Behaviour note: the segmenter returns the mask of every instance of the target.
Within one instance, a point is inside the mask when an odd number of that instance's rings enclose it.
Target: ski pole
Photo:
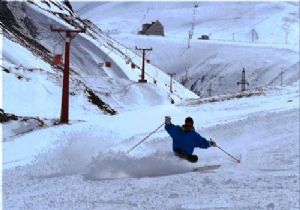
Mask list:
[[[240,160],[235,157],[227,152],[217,145],[216,146],[216,147],[225,153],[229,156],[236,161],[238,162],[236,163],[240,163]],[[212,139],[209,140],[212,141]]]
[[[139,142],[134,146],[125,153],[128,154],[133,150],[139,145],[152,135],[160,129],[165,123],[162,124],[156,129],[150,133]]]

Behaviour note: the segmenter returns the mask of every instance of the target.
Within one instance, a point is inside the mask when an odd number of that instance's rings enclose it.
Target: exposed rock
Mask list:
[[[11,120],[18,120],[18,117],[12,114],[9,114],[5,113],[3,109],[0,109],[0,121],[1,123],[10,121]]]
[[[106,113],[110,114],[111,115],[116,115],[117,113],[116,111],[107,104],[100,99],[91,89],[87,87],[86,90],[86,91],[88,95],[89,101],[95,105],[100,109]]]

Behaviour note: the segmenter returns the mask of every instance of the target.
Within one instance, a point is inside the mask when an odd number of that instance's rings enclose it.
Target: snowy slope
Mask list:
[[[48,2],[16,2],[2,3],[3,11],[7,13],[7,18],[1,18],[4,31],[3,57],[4,61],[2,68],[5,82],[4,104],[3,108],[7,112],[24,116],[57,117],[60,108],[62,69],[53,66],[53,56],[58,53],[62,53],[64,44],[63,40],[58,33],[50,31],[50,24],[57,28],[62,26],[72,28],[74,24],[77,27],[87,27],[87,34],[80,34],[72,40],[71,55],[71,91],[74,99],[71,103],[71,119],[85,118],[85,110],[94,110],[93,104],[89,104],[87,89],[90,89],[109,106],[118,111],[129,109],[134,109],[136,105],[149,105],[170,103],[171,98],[178,102],[184,98],[196,97],[196,95],[174,81],[174,94],[169,94],[169,76],[150,64],[146,65],[148,85],[136,83],[142,70],[138,69],[133,70],[126,62],[130,59],[141,67],[141,58],[108,36],[90,22],[81,19],[60,2],[54,1]],[[101,65],[108,60],[113,64],[111,68]],[[24,104],[23,108],[18,108],[18,104]],[[44,103],[47,98],[49,103]],[[18,79],[18,76],[26,79]],[[10,50],[15,48],[15,52]],[[156,84],[152,83],[156,79]],[[28,19],[24,20],[25,15]]]
[[[154,3],[150,2],[82,3],[73,7],[83,16],[97,22],[98,28],[91,22],[81,19],[61,1],[45,1],[0,3],[1,12],[5,11],[6,19],[0,16],[0,23],[4,30],[2,67],[3,89],[3,108],[0,112],[1,119],[4,112],[18,115],[19,119],[2,123],[5,138],[2,144],[3,160],[2,204],[4,209],[14,210],[19,209],[138,209],[236,209],[240,210],[265,209],[299,209],[299,157],[299,65],[298,50],[292,45],[271,44],[277,38],[267,31],[263,31],[272,40],[267,43],[233,43],[215,40],[208,42],[196,40],[196,33],[190,49],[186,50],[185,34],[189,27],[191,3]],[[216,3],[220,6],[215,8],[209,3],[201,3],[201,17],[205,19],[206,29],[216,29],[224,25],[225,32],[221,36],[241,28],[241,38],[247,38],[250,25],[244,26],[247,21],[259,22],[257,30],[264,27],[274,20],[289,17],[291,38],[298,33],[292,18],[299,13],[292,14],[299,3],[258,3],[256,7],[251,3]],[[162,127],[128,155],[127,151],[151,132],[162,125],[166,115],[171,115],[173,124],[180,125],[188,115],[194,118],[196,131],[205,137],[214,139],[220,147],[241,160],[240,165],[216,148],[194,149],[200,160],[195,165],[179,159],[173,155],[171,138]],[[72,41],[70,91],[70,124],[56,124],[60,112],[62,69],[52,64],[53,54],[63,51],[60,35],[49,31],[49,24],[68,27],[87,27],[87,33],[79,35]],[[202,99],[175,81],[173,94],[169,93],[169,77],[161,69],[167,72],[177,72],[178,80],[188,64],[190,80],[186,85],[191,87],[198,78],[204,76],[203,82],[195,85],[195,90],[205,90],[209,82],[216,82],[214,94],[238,91],[236,81],[239,77],[241,64],[246,61],[247,78],[253,86],[261,88],[242,94],[230,94]],[[167,28],[167,37],[144,37],[133,34],[148,17],[152,18],[155,14],[171,23]],[[143,47],[153,46],[154,51],[149,56],[151,63],[146,65],[147,84],[136,83],[140,73],[139,68],[132,69],[130,61],[141,67],[141,58],[132,48],[136,45]],[[191,172],[194,167],[221,164],[219,169],[200,172]],[[126,27],[121,33],[110,36],[102,32],[109,30],[113,33],[117,23]],[[280,86],[278,75],[281,67],[285,68],[284,85]],[[144,15],[148,7],[150,8],[143,20],[139,22],[137,16]],[[113,64],[111,68],[102,66],[107,60]],[[195,31],[201,34],[198,23]],[[175,104],[170,103],[171,98],[175,100]],[[42,121],[46,125],[38,127]]]
[[[3,87],[3,109],[8,113],[12,113],[19,116],[36,116],[50,118],[56,118],[59,116],[61,103],[61,95],[62,73],[54,69],[48,64],[33,54],[27,49],[16,43],[4,37],[3,42],[4,46],[3,55],[3,78],[4,82]],[[72,94],[70,97],[70,114],[73,119],[83,119],[89,113],[96,113],[101,114],[89,101],[83,86],[78,80],[71,78],[71,90]],[[14,49],[14,52],[8,49]]]
[[[251,42],[251,30],[255,29],[259,36],[258,42],[274,44],[284,44],[285,40],[286,30],[289,34],[290,44],[299,44],[299,19],[298,2],[198,2],[198,7],[194,8],[194,2],[113,2],[106,3],[102,2],[90,2],[72,2],[74,9],[82,16],[91,20],[105,30],[116,30],[120,33],[135,33],[141,29],[141,25],[146,22],[160,20],[165,27],[165,33],[167,37],[187,38],[189,29],[191,31],[194,10],[195,8],[195,20],[194,37],[195,39],[201,35],[211,33],[211,39],[232,40],[232,33],[235,33],[235,40],[239,40],[247,42]]]
[[[147,37],[135,35],[116,35],[115,38],[121,40],[129,46],[133,47],[136,45],[147,47],[152,46],[155,51],[149,57],[156,66],[159,66],[167,72],[173,73],[177,73],[176,79],[179,81],[186,78],[186,70],[188,79],[185,83],[185,86],[190,87],[195,91],[199,92],[201,96],[208,97],[207,93],[210,83],[213,90],[213,95],[229,93],[234,93],[240,90],[240,86],[237,86],[237,82],[241,80],[242,69],[245,68],[246,72],[246,78],[250,85],[246,89],[253,89],[268,86],[281,85],[281,71],[283,71],[283,84],[287,85],[299,80],[299,50],[276,45],[272,46],[264,44],[235,43],[216,41],[192,41],[192,47],[187,49],[185,40],[181,41],[177,39],[171,38]]]
[[[87,122],[47,129],[25,135],[14,141],[4,143],[4,209],[18,209],[25,206],[29,209],[97,209],[101,208],[110,209],[147,209],[151,208],[176,209],[273,209],[299,209],[299,83],[294,83],[292,87],[278,88],[266,91],[265,95],[207,104],[182,107],[170,105],[154,106],[145,113],[143,109],[124,113],[113,117],[104,116],[92,118]],[[160,124],[164,115],[171,115],[173,123],[180,124],[186,115],[195,116],[196,130],[207,138],[212,137],[222,148],[241,159],[239,166],[218,149],[196,150],[196,154],[200,157],[200,162],[194,165],[177,159],[171,152],[170,138],[165,131],[161,130],[136,149],[129,156],[123,153]],[[194,166],[221,164],[221,169],[205,173],[190,172]],[[140,119],[142,113],[146,122],[141,126]],[[24,142],[27,147],[23,149]]]
[[[73,3],[74,7],[80,14],[96,23],[100,27],[110,33],[115,38],[132,49],[136,46],[153,47],[153,51],[149,57],[152,63],[167,72],[176,73],[177,82],[185,77],[188,70],[188,81],[184,84],[202,96],[207,96],[207,90],[211,82],[213,94],[233,93],[241,89],[236,84],[241,78],[241,69],[246,68],[246,77],[250,84],[249,89],[280,84],[282,71],[284,72],[283,81],[287,85],[299,79],[299,3],[293,2],[199,2],[195,15],[195,25],[194,34],[191,44],[191,48],[187,49],[187,35],[192,26],[194,8],[192,2],[173,2],[105,3],[99,4],[95,3]],[[140,30],[142,23],[153,21],[157,19],[164,24],[166,37],[146,36],[135,35]],[[210,34],[210,41],[201,41],[196,38],[203,34]],[[254,28],[258,34],[259,39],[252,43],[251,32]],[[285,44],[286,38],[288,32],[288,45]]]

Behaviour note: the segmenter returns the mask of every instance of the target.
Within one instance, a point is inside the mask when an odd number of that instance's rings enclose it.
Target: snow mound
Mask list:
[[[112,155],[99,154],[93,161],[90,165],[88,171],[84,176],[86,179],[93,180],[112,179],[134,177],[134,178],[149,177],[162,176],[181,173],[188,172],[192,169],[186,164],[182,162],[178,162],[178,159],[171,153],[155,153],[150,156],[140,157],[133,157],[129,156],[125,153],[112,154]]]
[[[100,152],[104,151],[112,146],[112,139],[114,139],[114,142],[118,142],[118,135],[112,132],[102,134],[91,132],[93,131],[88,132],[85,130],[75,131],[67,132],[61,135],[56,142],[51,145],[50,148],[36,155],[30,167],[31,169],[30,175],[34,176],[43,177],[48,177],[63,176],[81,173],[83,173],[91,162],[93,158]]]
[[[83,130],[81,131],[73,131],[70,133],[66,133],[59,138],[47,151],[44,151],[36,156],[30,167],[29,176],[45,178],[82,174],[86,180],[92,180],[113,179],[133,177],[135,178],[144,177],[162,176],[192,171],[191,170],[190,164],[185,161],[181,161],[170,152],[161,151],[154,153],[143,154],[145,156],[132,156],[121,151],[113,151],[114,147],[122,142],[118,135],[113,133],[90,133]]]

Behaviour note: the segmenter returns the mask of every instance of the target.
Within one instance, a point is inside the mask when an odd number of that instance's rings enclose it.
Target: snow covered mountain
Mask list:
[[[150,64],[146,63],[146,73],[145,78],[149,82],[145,84],[137,83],[141,73],[141,57],[123,46],[103,32],[89,21],[82,19],[64,4],[59,1],[49,1],[7,2],[3,1],[1,5],[1,25],[4,34],[3,45],[3,67],[2,65],[4,84],[4,111],[21,116],[35,116],[51,118],[57,117],[60,111],[62,68],[54,65],[53,60],[54,56],[64,52],[64,33],[59,34],[50,30],[50,24],[54,27],[79,28],[87,28],[86,34],[79,34],[73,38],[71,46],[71,118],[76,119],[82,119],[86,113],[92,110],[96,111],[97,106],[106,113],[111,114],[127,109],[133,109],[138,105],[150,105],[170,103],[171,99],[177,102],[184,98],[195,97],[197,96],[178,83],[173,81],[174,94],[169,92],[169,76]],[[131,63],[135,63],[136,69],[131,68]],[[110,62],[110,67],[104,64]]]
[[[184,81],[185,86],[203,96],[207,96],[210,83],[214,95],[237,92],[241,89],[236,84],[241,78],[242,68],[246,69],[246,78],[250,84],[249,89],[271,86],[280,84],[282,74],[284,84],[289,84],[299,79],[299,2],[199,2],[195,8],[194,2],[146,2],[122,3],[118,2],[102,3],[89,3],[83,2],[79,3],[73,2],[74,9],[81,15],[89,19],[122,43],[132,49],[135,45],[150,46],[154,49],[150,57],[151,62],[165,71],[171,73],[176,73],[177,81]],[[147,36],[136,35],[143,23],[150,22],[160,19],[165,29],[165,37]],[[188,32],[192,30],[194,26],[193,37],[188,49]],[[210,40],[196,40],[203,34],[209,35]],[[253,30],[257,35],[252,42]]]

